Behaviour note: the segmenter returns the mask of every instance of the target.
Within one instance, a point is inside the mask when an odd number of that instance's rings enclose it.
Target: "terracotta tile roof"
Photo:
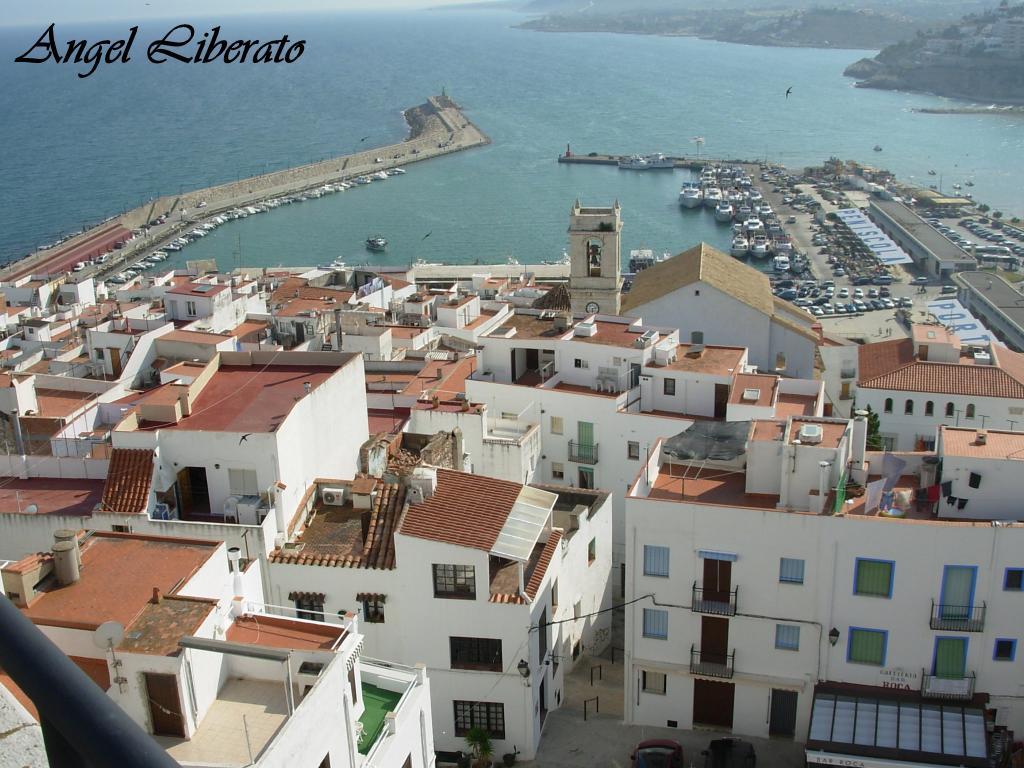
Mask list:
[[[914,360],[913,341],[909,339],[898,339],[889,341],[863,345],[858,350],[859,369],[858,375],[861,382],[868,381],[894,370]]]
[[[530,574],[526,585],[526,590],[527,594],[531,599],[535,599],[550,562],[562,537],[561,530],[553,530],[549,537],[540,554],[539,558],[533,568],[532,574]]]
[[[300,551],[286,551],[277,548],[269,555],[272,563],[334,567],[389,569],[395,568],[394,535],[405,501],[405,491],[402,485],[378,482],[372,508],[367,511],[355,510],[350,506],[322,509],[298,536],[296,540],[304,545]],[[363,532],[363,517],[369,515],[365,536]]]
[[[869,379],[862,375],[858,386],[866,388],[995,398],[1024,399],[1024,376],[1014,376],[1002,366],[990,365],[977,365],[923,361],[913,361],[900,367]]]
[[[525,591],[530,600],[535,599],[539,591],[548,567],[562,537],[562,530],[554,529],[545,544],[537,544],[530,558],[525,575],[526,584]],[[503,604],[522,604],[526,602],[523,596],[514,592],[503,592],[499,591],[490,593],[489,602]]]
[[[153,449],[130,449],[114,448],[111,452],[110,464],[101,502],[106,511],[122,514],[144,514],[147,510],[153,471]]]
[[[437,473],[437,486],[433,495],[423,503],[410,505],[399,531],[406,535],[489,551],[493,546],[522,488],[522,484],[449,470],[439,469]]]

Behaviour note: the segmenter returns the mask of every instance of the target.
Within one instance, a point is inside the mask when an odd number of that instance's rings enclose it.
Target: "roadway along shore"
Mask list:
[[[402,142],[273,172],[172,196],[163,196],[98,225],[53,248],[40,251],[4,266],[0,279],[8,280],[23,274],[49,274],[48,265],[57,265],[68,252],[95,235],[97,231],[116,223],[130,230],[146,230],[121,249],[113,251],[111,257],[97,271],[110,272],[134,260],[145,251],[157,248],[206,219],[219,213],[272,198],[294,194],[358,176],[488,144],[491,140],[467,118],[455,102],[445,96],[429,97],[424,104],[405,110],[404,115],[410,129],[410,136]],[[152,226],[147,224],[161,216],[167,216],[164,224]],[[91,269],[80,273],[82,277],[97,273]]]

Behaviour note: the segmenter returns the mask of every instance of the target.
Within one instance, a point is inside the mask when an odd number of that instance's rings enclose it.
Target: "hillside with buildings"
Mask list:
[[[843,74],[858,79],[858,87],[931,92],[940,95],[980,102],[1024,104],[1024,5],[1009,6],[1005,1],[998,9],[966,16],[957,23],[889,46],[873,58],[865,58],[849,66]]]
[[[751,45],[875,49],[913,35],[923,27],[923,23],[895,13],[865,9],[818,8],[796,9],[788,8],[742,9],[730,8],[662,9],[553,14],[523,22],[519,28],[551,32],[600,32],[676,36],[692,36]]]

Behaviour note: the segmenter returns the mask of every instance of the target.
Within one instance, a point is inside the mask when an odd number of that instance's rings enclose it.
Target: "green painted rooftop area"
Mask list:
[[[376,741],[383,730],[386,714],[394,710],[401,697],[401,692],[390,691],[365,682],[361,686],[365,710],[359,721],[364,726],[358,744],[358,750],[360,754],[367,754]]]

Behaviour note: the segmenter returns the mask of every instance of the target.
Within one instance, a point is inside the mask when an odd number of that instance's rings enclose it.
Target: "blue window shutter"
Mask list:
[[[669,547],[650,545],[644,545],[644,562],[643,571],[644,575],[650,576],[669,577]]]
[[[805,561],[802,559],[788,558],[782,557],[780,560],[779,582],[804,584],[804,575]]]

